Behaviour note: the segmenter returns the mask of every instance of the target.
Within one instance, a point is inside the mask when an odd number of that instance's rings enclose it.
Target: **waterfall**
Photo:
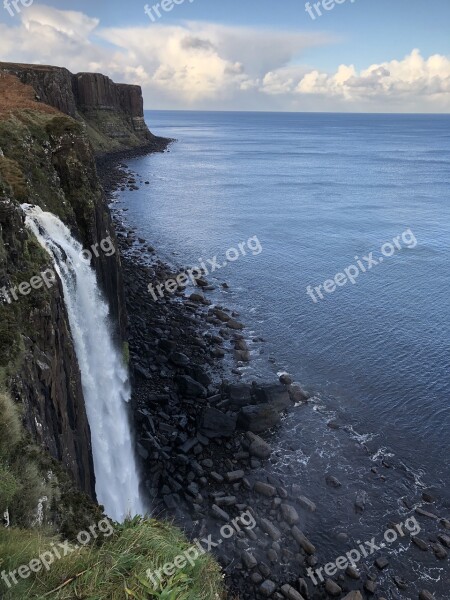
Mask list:
[[[131,394],[127,369],[124,365],[121,352],[114,345],[108,316],[109,308],[99,289],[95,272],[82,256],[83,248],[72,236],[68,228],[53,214],[31,205],[22,205],[26,215],[26,225],[35,235],[41,245],[52,256],[55,270],[61,281],[73,340],[81,374],[82,386],[91,433],[92,447],[96,481],[96,492],[99,503],[104,505],[106,514],[116,521],[122,521],[128,515],[145,514],[139,491],[139,483],[127,407]]]

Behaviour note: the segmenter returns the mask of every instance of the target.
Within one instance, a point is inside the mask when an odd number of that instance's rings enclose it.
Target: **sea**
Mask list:
[[[304,526],[331,561],[342,548],[377,535],[380,540],[390,523],[408,519],[418,507],[450,518],[450,115],[426,115],[146,111],[146,121],[154,134],[176,139],[167,152],[128,160],[127,165],[149,183],[136,191],[122,191],[117,203],[127,208],[126,221],[168,261],[179,267],[210,266],[211,301],[238,312],[251,348],[252,362],[239,368],[243,381],[272,380],[286,372],[310,393],[312,402],[289,413],[273,440],[276,450],[273,470],[290,483],[297,483],[320,508]],[[428,588],[439,598],[450,597],[449,564],[411,546],[410,539],[401,538],[384,550],[392,566],[378,576],[386,598],[417,599],[418,589]],[[407,565],[406,589],[392,582],[393,573]],[[365,512],[358,514],[349,498],[367,495]],[[336,490],[323,483],[326,475],[333,475],[344,485]]]

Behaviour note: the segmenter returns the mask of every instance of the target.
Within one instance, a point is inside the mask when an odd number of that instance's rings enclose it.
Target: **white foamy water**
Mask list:
[[[99,289],[95,272],[80,256],[83,248],[79,242],[73,238],[68,228],[53,214],[30,205],[22,205],[26,215],[26,224],[53,259],[55,269],[62,283],[65,301],[81,375],[84,396],[91,434],[96,483],[96,491],[99,503],[103,504],[108,515],[118,521],[122,521],[128,514],[132,516],[145,513],[139,492],[139,483],[127,407],[131,394],[127,369],[124,365],[121,353],[114,345],[108,315],[110,311]]]

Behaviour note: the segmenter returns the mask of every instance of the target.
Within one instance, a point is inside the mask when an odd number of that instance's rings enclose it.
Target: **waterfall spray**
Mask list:
[[[81,259],[83,249],[80,243],[74,239],[67,227],[53,214],[31,205],[22,205],[26,215],[26,224],[53,259],[56,271],[61,281],[74,344],[81,374],[82,386],[91,433],[92,447],[96,481],[96,491],[99,503],[104,504],[107,515],[120,522],[128,515],[145,514],[139,491],[139,483],[127,407],[131,394],[127,369],[124,365],[121,352],[114,346],[108,317],[109,309],[98,287],[96,275],[91,266]]]

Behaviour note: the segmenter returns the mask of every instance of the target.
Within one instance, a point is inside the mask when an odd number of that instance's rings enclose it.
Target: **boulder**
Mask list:
[[[270,457],[272,451],[271,446],[260,437],[252,432],[248,432],[247,436],[250,441],[249,451],[250,455],[256,457],[260,459],[266,459]]]
[[[242,430],[257,433],[265,431],[279,424],[281,420],[280,414],[272,406],[262,405],[256,406],[246,406],[242,408],[238,415],[237,424],[238,428]]]
[[[255,388],[255,396],[257,404],[269,404],[278,411],[282,411],[292,406],[292,402],[290,398],[289,393],[285,386],[280,384],[267,384]]]
[[[203,412],[200,425],[200,432],[207,437],[209,438],[232,437],[235,431],[237,419],[236,415],[228,415],[217,409],[209,407]]]
[[[207,394],[206,388],[200,383],[196,381],[191,377],[187,375],[179,375],[176,379],[180,389],[182,395],[188,398],[206,398]]]

